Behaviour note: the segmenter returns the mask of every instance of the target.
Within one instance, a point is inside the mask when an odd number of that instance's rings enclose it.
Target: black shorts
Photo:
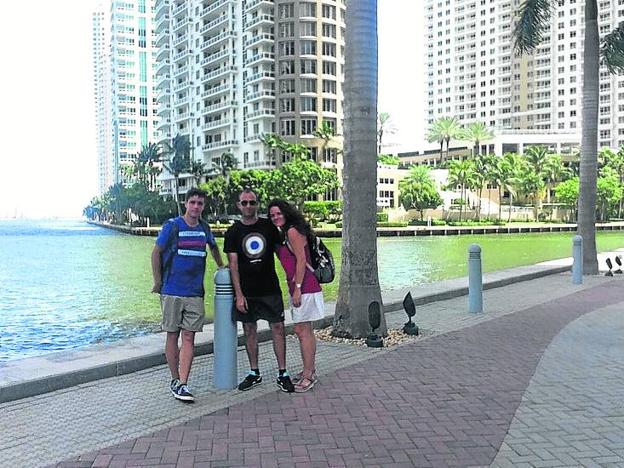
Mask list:
[[[233,320],[245,323],[254,323],[261,319],[271,323],[276,323],[283,322],[285,318],[284,313],[284,307],[283,300],[281,295],[270,295],[268,296],[246,297],[247,301],[248,309],[247,313],[241,313],[236,307],[236,302],[234,301],[232,316]]]

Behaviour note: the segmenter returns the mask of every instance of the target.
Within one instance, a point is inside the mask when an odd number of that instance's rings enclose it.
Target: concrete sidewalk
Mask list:
[[[580,350],[574,319],[590,312],[593,334],[583,342],[583,354],[595,354],[598,345],[602,365],[620,372],[624,367],[621,334],[604,331],[623,326],[616,313],[624,302],[621,278],[586,277],[583,285],[572,285],[570,274],[559,274],[488,290],[484,297],[485,314],[467,314],[465,296],[419,306],[416,321],[426,335],[417,341],[394,348],[375,350],[350,345],[320,342],[318,349],[319,384],[307,395],[289,395],[279,392],[271,380],[276,371],[270,343],[261,345],[261,365],[266,383],[250,392],[218,392],[211,388],[212,355],[197,359],[191,381],[198,399],[196,405],[185,405],[172,399],[167,389],[169,378],[165,365],[0,405],[0,466],[40,466],[68,459],[59,466],[295,466],[459,466],[497,464],[501,466],[571,466],[568,445],[575,443],[584,458],[572,458],[577,466],[593,459],[618,466],[624,462],[621,423],[624,417],[622,406],[612,406],[624,396],[616,371],[604,376],[605,386],[595,389],[590,400],[569,400],[570,410],[602,414],[600,430],[612,435],[609,444],[596,445],[596,428],[553,421],[562,428],[552,444],[557,450],[540,450],[548,433],[533,434],[548,417],[561,417],[537,400],[522,401],[526,389],[535,385],[531,379],[543,356],[555,356],[554,363],[568,359],[567,369],[582,364],[570,348]],[[567,384],[584,375],[582,370],[561,380],[547,381],[551,364],[543,368],[546,382],[536,384],[545,402],[566,393]],[[523,419],[513,420],[517,408],[535,411],[530,405],[538,405],[540,424],[526,425]],[[288,362],[292,373],[301,366],[296,338],[288,338]],[[407,319],[402,311],[387,314],[389,327],[398,328]],[[247,366],[243,351],[238,353],[241,378]],[[597,406],[608,400],[611,406],[598,413]],[[561,329],[577,339],[561,340]]]

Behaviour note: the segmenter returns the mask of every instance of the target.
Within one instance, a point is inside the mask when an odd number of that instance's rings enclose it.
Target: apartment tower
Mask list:
[[[149,143],[157,141],[157,128],[156,101],[153,82],[155,63],[154,34],[152,29],[154,13],[154,0],[114,0],[108,3],[109,8],[101,8],[93,14],[94,52],[94,62],[99,166],[100,194],[113,184],[127,182],[124,167],[130,165],[138,152]]]
[[[336,135],[342,135],[342,96],[344,36],[344,0],[300,0],[156,0],[156,14],[155,18],[157,55],[158,127],[161,142],[169,141],[177,134],[188,135],[192,143],[193,158],[204,163],[208,168],[218,163],[222,154],[228,152],[235,156],[241,169],[270,169],[283,163],[261,140],[261,136],[272,133],[279,135],[290,143],[301,143],[310,148],[312,157],[326,166],[339,170],[337,137],[329,141],[316,135],[323,122],[333,128]],[[164,193],[171,189],[165,178]]]
[[[584,0],[560,0],[552,2],[554,6],[549,29],[545,34],[542,42],[533,54],[520,56],[514,54],[512,34],[515,14],[520,8],[522,0],[424,0],[426,23],[426,119],[429,124],[442,116],[455,116],[463,124],[480,121],[493,128],[496,134],[511,139],[514,134],[524,144],[550,142],[560,151],[567,151],[561,145],[580,146],[581,128],[582,78],[584,24]],[[601,67],[600,81],[599,146],[619,147],[624,144],[624,76],[611,75]],[[604,35],[624,19],[624,0],[598,0],[600,34]],[[500,151],[513,150],[502,145]]]

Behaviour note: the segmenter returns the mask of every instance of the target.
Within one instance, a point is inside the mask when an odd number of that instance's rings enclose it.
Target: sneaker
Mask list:
[[[250,371],[243,381],[238,385],[238,389],[242,391],[246,391],[262,383],[262,376],[251,371]]]
[[[290,377],[286,371],[282,376],[278,375],[277,382],[278,387],[284,392],[291,393],[293,393],[295,390],[294,384],[292,382]]]
[[[174,396],[175,398],[177,388],[178,388],[181,383],[179,379],[177,378],[172,380],[171,381],[170,386],[170,390],[171,392]]]
[[[179,400],[187,402],[194,402],[195,400],[194,396],[190,392],[187,384],[180,384],[177,388],[175,392],[174,397]]]

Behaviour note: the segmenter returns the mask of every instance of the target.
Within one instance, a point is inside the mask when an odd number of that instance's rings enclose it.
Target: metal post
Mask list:
[[[232,310],[234,297],[229,268],[216,270],[215,276],[214,339],[214,368],[213,375],[215,388],[223,390],[231,390],[237,386],[237,325],[232,319]]]
[[[469,285],[469,313],[479,313],[483,312],[482,289],[482,278],[481,255],[481,247],[477,244],[472,244],[469,248],[468,275]]]
[[[583,241],[582,236],[576,235],[573,239],[573,255],[572,276],[572,280],[573,284],[582,284],[583,268]]]

